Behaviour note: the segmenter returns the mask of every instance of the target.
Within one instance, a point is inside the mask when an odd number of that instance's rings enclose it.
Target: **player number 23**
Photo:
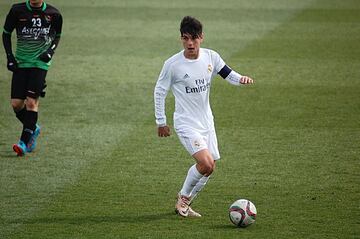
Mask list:
[[[33,27],[37,27],[35,26],[40,27],[41,27],[41,19],[39,18],[32,18]]]

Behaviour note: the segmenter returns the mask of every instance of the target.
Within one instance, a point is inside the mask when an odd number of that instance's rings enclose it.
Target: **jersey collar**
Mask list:
[[[33,10],[30,4],[30,0],[27,0],[26,3],[27,8],[31,11]],[[47,6],[45,2],[43,2],[41,9],[42,11],[46,11],[45,10]]]

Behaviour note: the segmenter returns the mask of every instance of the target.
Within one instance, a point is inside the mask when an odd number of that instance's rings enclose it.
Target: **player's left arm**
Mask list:
[[[54,23],[55,37],[51,44],[49,48],[39,56],[40,60],[47,63],[51,61],[55,52],[55,51],[59,44],[61,35],[62,27],[62,17],[60,13],[55,19]]]
[[[226,80],[230,83],[234,85],[249,84],[253,84],[254,82],[254,80],[248,76],[245,76],[238,73],[230,68],[229,66],[225,65],[224,66],[218,73],[222,78]]]
[[[254,82],[253,79],[248,76],[244,76],[233,70],[228,66],[217,52],[211,50],[210,53],[211,58],[214,66],[215,72],[217,72],[222,78],[226,80],[230,83],[234,85],[251,84]]]

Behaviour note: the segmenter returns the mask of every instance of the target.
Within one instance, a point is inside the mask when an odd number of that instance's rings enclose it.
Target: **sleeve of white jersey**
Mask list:
[[[216,52],[215,51],[211,51],[213,65],[214,67],[214,74],[218,74],[220,71],[226,64],[219,54]]]
[[[171,86],[171,74],[169,64],[165,63],[162,69],[156,84],[154,91],[154,95],[155,113],[156,124],[159,126],[165,126],[166,124],[165,104],[165,100],[169,90]]]
[[[223,69],[223,68],[227,68],[228,73],[224,79],[233,85],[241,85],[240,82],[240,77],[241,79],[242,75],[228,67],[224,61],[218,53],[214,51],[212,51],[212,59],[214,66],[214,73],[222,75],[220,71],[224,70]]]

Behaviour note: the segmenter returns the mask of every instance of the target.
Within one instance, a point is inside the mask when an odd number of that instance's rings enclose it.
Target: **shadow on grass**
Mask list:
[[[0,159],[2,160],[6,159],[7,160],[24,160],[35,161],[39,158],[36,157],[36,152],[31,153],[31,154],[29,153],[23,156],[17,156],[15,152],[11,151],[7,152],[6,153],[0,152]]]
[[[236,227],[236,226],[229,223],[228,224],[224,224],[214,225],[209,228],[212,229],[232,229],[237,230],[242,228]]]
[[[168,219],[179,217],[173,213],[168,212],[168,213],[155,214],[143,215],[116,215],[110,216],[106,215],[90,216],[80,216],[56,217],[57,216],[51,217],[41,217],[29,219],[25,219],[9,220],[8,223],[15,224],[75,224],[79,225],[86,224],[112,223],[146,223],[159,220]]]
[[[212,229],[216,229],[214,230],[218,229],[220,230],[224,229],[229,230],[227,229],[231,230],[248,231],[255,230],[256,226],[255,225],[251,225],[245,228],[238,227],[230,223],[226,224],[213,225],[209,228]]]
[[[0,158],[3,159],[9,159],[18,158],[18,156],[12,151],[0,151]]]

